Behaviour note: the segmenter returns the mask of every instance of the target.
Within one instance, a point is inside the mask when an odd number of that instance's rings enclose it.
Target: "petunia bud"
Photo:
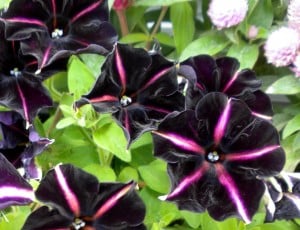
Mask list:
[[[273,31],[269,36],[266,42],[264,47],[265,51],[265,55],[267,59],[268,63],[271,63],[277,67],[290,65],[294,60],[297,54],[297,50],[299,49],[300,43],[300,37],[297,31],[291,28],[286,27],[282,27],[277,30]]]
[[[247,13],[248,9],[248,1],[246,0],[238,0],[240,1],[232,0],[227,0],[225,5],[223,0],[211,0],[208,11],[207,13],[211,20],[214,25],[219,29],[229,28],[238,24],[244,19]]]
[[[129,7],[133,4],[133,0],[114,0],[113,6],[112,6],[114,10],[123,10]]]

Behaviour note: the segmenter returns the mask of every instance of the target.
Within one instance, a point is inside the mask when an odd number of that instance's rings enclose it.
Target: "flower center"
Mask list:
[[[21,71],[18,71],[20,70],[16,67],[11,70],[10,71],[10,75],[14,77],[19,77],[21,75]]]
[[[124,94],[120,100],[120,103],[123,107],[128,106],[131,102],[132,104],[132,99],[129,97],[125,95]]]
[[[82,219],[78,218],[77,218],[73,221],[72,226],[72,228],[75,230],[79,230],[85,226],[86,224]]]
[[[220,158],[220,157],[217,151],[211,151],[213,152],[209,152],[207,155],[208,162],[209,160],[212,164],[213,163],[217,162]]]
[[[51,36],[54,40],[55,39],[61,38],[63,35],[63,30],[56,28],[52,31]]]

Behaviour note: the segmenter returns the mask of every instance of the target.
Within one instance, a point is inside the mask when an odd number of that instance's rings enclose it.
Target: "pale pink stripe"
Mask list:
[[[102,0],[97,2],[96,2],[88,7],[84,10],[80,12],[71,19],[72,24],[73,23],[81,17],[86,14],[98,7],[102,2]]]
[[[19,84],[18,80],[16,80],[17,89],[21,99],[22,105],[24,112],[24,116],[26,121],[29,122],[29,118],[28,109],[25,97],[21,88]]]
[[[224,93],[227,91],[238,77],[239,75],[239,71],[236,71],[234,75],[226,85],[222,91]]]
[[[128,184],[120,190],[115,194],[108,199],[97,211],[94,215],[93,218],[94,220],[99,218],[109,210],[123,197],[135,186],[135,182],[134,184],[133,182]],[[126,207],[124,211],[126,212]]]
[[[59,166],[59,165],[54,168],[58,184],[64,195],[64,197],[66,200],[70,208],[75,215],[75,216],[79,217],[80,215],[80,205],[78,200],[76,196],[70,188]]]
[[[47,28],[47,26],[42,22],[38,20],[33,19],[19,18],[8,18],[10,19],[5,19],[5,21],[16,23],[20,23],[31,24],[37,25]]]
[[[258,113],[252,111],[251,114],[252,112],[252,116],[253,115],[260,118],[267,120],[271,120],[272,118],[272,116],[269,116]]]
[[[19,187],[3,186],[1,187],[0,188],[0,199],[13,198],[18,198],[25,199],[34,200],[35,196],[34,197],[34,192],[33,190],[18,188]]]
[[[171,193],[165,196],[158,197],[162,200],[172,199],[173,198],[179,195],[185,190],[192,184],[195,183],[201,179],[201,178],[205,173],[208,170],[209,166],[205,161],[202,166],[194,172],[183,179]]]
[[[103,96],[90,99],[89,100],[90,102],[95,103],[99,102],[114,101],[118,101],[118,98],[114,96],[109,95],[105,95]]]
[[[144,90],[156,81],[162,76],[168,72],[171,71],[169,70],[173,68],[174,67],[171,67],[164,69],[155,74],[142,88],[137,91],[139,92]]]
[[[273,145],[275,146],[270,146],[260,149],[259,149],[248,151],[237,153],[231,153],[226,155],[226,159],[229,160],[233,161],[235,160],[239,161],[255,159],[259,157],[263,156],[281,147],[279,146],[281,145]]]
[[[49,58],[50,50],[51,50],[51,46],[49,44],[49,46],[46,50],[44,54],[44,55],[40,68],[40,70],[45,66]]]
[[[247,211],[244,204],[243,205],[243,201],[241,198],[238,190],[234,181],[221,164],[217,163],[215,166],[218,178],[220,182],[225,188],[226,189],[228,194],[232,200],[237,209],[238,212],[247,225],[248,224],[251,222],[250,218],[247,213]]]
[[[116,51],[115,49],[116,55],[116,61],[117,69],[120,79],[122,87],[122,96],[123,94],[126,90],[126,73],[123,65],[122,60],[120,56],[119,52],[117,48],[117,45],[116,47]]]
[[[176,134],[170,133],[164,133],[156,131],[151,131],[155,134],[159,136],[168,140],[177,146],[185,150],[191,151],[197,153],[203,154],[205,152],[203,148],[195,142],[186,138],[180,136]]]
[[[214,141],[216,145],[218,145],[223,137],[225,133],[226,126],[228,122],[230,113],[231,104],[231,100],[230,98],[227,102],[226,106],[223,111],[219,118],[219,119],[214,131]]]
[[[161,108],[159,108],[152,106],[147,106],[149,105],[145,106],[144,107],[148,109],[157,111],[162,113],[169,114],[171,111],[166,110]]]

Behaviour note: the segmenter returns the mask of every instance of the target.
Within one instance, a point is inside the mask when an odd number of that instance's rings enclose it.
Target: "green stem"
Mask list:
[[[87,130],[82,127],[80,127],[80,131],[90,144],[96,146],[96,145],[94,141],[90,135],[87,131]]]
[[[123,37],[129,33],[128,25],[127,20],[126,13],[125,15],[125,10],[121,9],[123,10],[116,10],[116,14],[117,14],[121,30],[122,36]]]
[[[59,107],[60,106],[58,106],[54,115],[54,116],[53,120],[48,129],[46,132],[46,137],[50,137],[49,136],[53,129],[54,129],[61,118],[63,114],[62,113],[62,112]]]
[[[163,19],[167,12],[168,8],[168,6],[163,6],[161,10],[160,14],[156,22],[152,31],[146,44],[146,49],[149,50],[150,48],[151,43],[153,38],[154,38],[158,31],[161,23]]]
[[[112,153],[108,151],[98,147],[97,149],[99,160],[101,165],[105,165],[110,166],[113,158],[113,154]]]

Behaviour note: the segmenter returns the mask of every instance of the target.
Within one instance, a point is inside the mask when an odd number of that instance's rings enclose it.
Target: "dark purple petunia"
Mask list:
[[[30,203],[34,200],[34,192],[32,188],[28,182],[20,175],[13,165],[0,153],[0,209],[6,208],[12,205],[26,205]]]
[[[248,107],[243,101],[233,98],[228,99],[226,94],[216,92],[207,94],[198,104],[195,110],[187,110],[183,112],[170,114],[162,121],[157,130],[153,132],[154,154],[168,162],[168,172],[172,185],[171,192],[162,199],[176,202],[180,208],[200,212],[207,211],[215,220],[222,220],[230,216],[237,216],[248,223],[258,208],[260,200],[265,190],[265,184],[257,178],[275,175],[282,169],[285,161],[285,154],[279,143],[279,137],[277,131],[268,121],[252,115]]]
[[[30,59],[21,55],[19,51],[19,43],[6,41],[4,38],[4,25],[0,21],[0,53],[1,51],[0,60],[0,104],[20,113],[27,122],[30,124],[40,108],[52,105],[52,101],[47,91],[43,86],[41,80],[34,75],[30,73],[30,70],[34,64]]]
[[[126,184],[118,183],[99,183],[95,177],[71,165],[67,164],[57,166],[48,172],[36,191],[36,198],[52,207],[43,206],[32,213],[28,218],[23,226],[22,230],[44,229],[80,229],[91,230],[144,229],[143,220],[145,216],[145,206],[135,190],[136,185],[133,181]]]
[[[32,126],[26,129],[26,122],[18,113],[14,112],[0,112],[0,132],[2,139],[0,142],[0,150],[11,163],[17,168],[24,167],[25,171],[25,177],[30,178],[40,178],[39,170],[35,164],[34,157],[39,154],[43,152],[47,146],[53,143],[53,141],[39,136]]]
[[[111,112],[123,129],[130,144],[133,141],[142,133],[154,127],[157,121],[163,118],[169,113],[178,110],[184,110],[184,96],[178,92],[177,73],[175,64],[167,60],[162,56],[156,52],[148,53],[144,50],[139,48],[133,48],[128,45],[116,44],[114,50],[107,58],[102,67],[102,72],[91,91],[76,102],[76,108],[88,103],[91,103],[97,112]]]
[[[213,57],[206,55],[201,55],[192,57],[180,63],[180,74],[181,74],[189,79],[189,83],[186,94],[186,105],[188,109],[194,109],[201,98],[209,92],[222,92],[230,97],[234,97],[245,101],[254,115],[259,116],[263,118],[270,119],[273,114],[271,102],[268,96],[263,91],[259,90],[262,83],[256,77],[254,72],[249,69],[245,69],[239,70],[239,62],[235,58],[225,57],[214,59]]]
[[[282,172],[280,175],[266,179],[267,195],[268,201],[266,205],[267,214],[266,217],[266,222],[271,222],[277,219],[281,220],[283,219],[288,220],[296,218],[300,218],[300,173],[288,173]]]
[[[2,16],[5,23],[5,35],[8,40],[20,40],[22,52],[26,55],[32,55],[37,59],[39,70],[59,59],[68,57],[72,54],[83,52],[92,52],[105,54],[112,49],[112,45],[116,42],[117,38],[116,31],[108,21],[109,12],[107,0],[13,0],[10,4],[8,9]]]

